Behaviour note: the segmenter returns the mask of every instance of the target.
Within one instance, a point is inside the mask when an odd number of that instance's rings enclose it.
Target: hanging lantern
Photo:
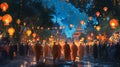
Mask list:
[[[98,17],[100,16],[100,12],[98,10],[96,13],[97,18]]]
[[[34,33],[31,35],[35,38],[36,37],[36,33]]]
[[[2,21],[6,27],[7,26],[12,22],[12,16],[8,14],[6,14],[2,17]]]
[[[84,20],[83,20],[80,22],[83,26],[85,24]]]
[[[100,31],[101,27],[100,26],[96,26],[96,30],[99,31]]]
[[[21,22],[21,20],[19,18],[17,21],[18,26]]]
[[[12,27],[11,26],[8,30],[9,35],[12,36],[13,36],[14,32],[15,34],[15,29]]]
[[[30,36],[32,32],[29,28],[26,32],[27,36]]]
[[[103,9],[105,12],[108,10],[108,7],[105,6]]]
[[[6,12],[7,11],[9,6],[8,5],[6,2],[3,2],[0,6],[0,7],[2,10],[2,12]]]
[[[119,24],[117,19],[111,19],[109,23],[111,27],[111,28],[115,29]]]

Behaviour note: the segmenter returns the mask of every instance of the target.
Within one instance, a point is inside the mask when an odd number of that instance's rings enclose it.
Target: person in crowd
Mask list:
[[[64,57],[66,61],[71,60],[70,57],[71,59],[70,52],[71,52],[69,44],[66,42],[65,41],[64,50]]]
[[[7,59],[9,56],[10,47],[8,43],[6,46],[5,44],[5,50],[7,54]]]
[[[37,64],[42,56],[43,50],[43,49],[41,45],[41,44],[38,43],[34,45],[34,52],[36,60]]]
[[[12,43],[10,43],[10,49],[9,53],[11,61],[13,58],[14,60],[14,53],[15,49]]]
[[[93,47],[93,56],[95,60],[98,58],[98,48],[97,41],[95,41]]]
[[[29,47],[28,43],[24,45],[25,55],[26,56],[28,56],[29,52]]]
[[[118,43],[115,45],[116,52],[115,50],[115,59],[118,61],[120,61],[120,42],[116,42]]]
[[[81,42],[80,45],[78,47],[79,58],[80,62],[83,58],[84,56],[84,46]]]
[[[47,58],[50,54],[50,48],[47,42],[44,47],[44,51],[45,63],[47,60]]]
[[[24,56],[25,52],[24,54],[25,50],[24,52],[24,47],[23,43],[20,43],[19,48],[19,54],[22,56]]]
[[[55,62],[58,57],[58,52],[59,54],[58,50],[59,49],[57,44],[56,46],[56,42],[55,41],[54,44],[52,48],[52,52],[53,60],[54,64]]]
[[[112,42],[110,42],[108,49],[108,56],[109,60],[113,61],[115,57],[115,50],[116,52],[115,44]]]
[[[61,50],[62,48],[60,44],[58,42],[58,59],[60,62],[61,54]]]
[[[72,60],[74,63],[77,55],[78,48],[76,44],[75,43],[74,41],[73,44],[71,47],[71,52]]]

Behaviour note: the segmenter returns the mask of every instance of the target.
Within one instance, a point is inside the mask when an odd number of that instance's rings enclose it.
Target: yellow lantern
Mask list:
[[[35,38],[37,34],[35,33],[34,33],[31,35]]]
[[[3,2],[0,6],[0,7],[2,10],[2,12],[6,12],[7,11],[9,6],[8,5],[6,2]]]
[[[99,31],[100,31],[101,27],[100,26],[96,26],[96,30]]]
[[[114,19],[111,19],[109,23],[112,29],[113,28],[114,29],[119,25],[118,20]]]
[[[32,32],[29,28],[26,32],[27,36],[30,36]]]
[[[14,32],[15,34],[15,29],[12,27],[11,26],[8,30],[9,35],[12,36],[13,36]]]
[[[9,14],[5,14],[2,18],[2,21],[6,27],[7,26],[12,22],[12,16]]]

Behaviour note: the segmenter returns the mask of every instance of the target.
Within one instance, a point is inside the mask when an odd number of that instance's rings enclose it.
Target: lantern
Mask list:
[[[26,22],[24,22],[23,25],[26,26]]]
[[[84,20],[83,20],[80,22],[83,26],[85,24]]]
[[[72,24],[70,24],[70,28],[73,28],[75,26]]]
[[[30,36],[32,32],[29,28],[26,32],[27,36]]]
[[[100,12],[98,10],[96,13],[97,18],[98,17],[100,16]]]
[[[15,31],[16,30],[12,27],[11,26],[8,30],[9,35],[12,36],[13,36],[13,35]]]
[[[2,12],[6,12],[8,9],[8,4],[5,2],[3,2],[0,6],[0,7],[2,10]]]
[[[109,9],[105,6],[103,9],[105,12]]]
[[[18,26],[21,22],[20,19],[18,19],[17,22]]]
[[[12,16],[8,14],[6,14],[2,17],[2,21],[6,27],[7,26],[12,22]]]
[[[100,31],[101,27],[100,26],[96,26],[96,30],[99,31]]]
[[[112,29],[113,28],[114,29],[115,28],[119,25],[118,20],[114,19],[111,19],[109,23]]]
[[[35,38],[36,37],[36,33],[34,33],[31,35]]]

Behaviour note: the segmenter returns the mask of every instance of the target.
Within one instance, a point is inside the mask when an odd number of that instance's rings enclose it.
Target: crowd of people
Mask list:
[[[62,45],[58,42],[59,43],[55,42],[54,43],[51,47],[48,43],[43,44],[38,42],[37,43],[33,45],[21,43],[13,44],[14,43],[4,44],[0,45],[0,49],[1,57],[5,59],[13,59],[17,56],[19,55],[20,56],[27,56],[31,54],[35,56],[36,60],[36,62],[38,62],[44,58],[46,63],[49,59],[46,57],[48,57],[52,56],[53,62],[54,63],[61,61],[59,60],[70,61],[74,62],[76,61],[76,57],[80,58],[79,59],[79,61],[82,61],[83,60],[85,56],[89,56],[89,55],[94,58],[93,60],[111,61],[120,61],[120,39],[117,43],[109,42],[110,43],[106,42],[102,43],[96,40],[95,40],[93,44],[94,45],[89,45],[86,43],[80,43],[77,45],[73,40],[72,44],[69,44],[67,41],[63,44]]]

